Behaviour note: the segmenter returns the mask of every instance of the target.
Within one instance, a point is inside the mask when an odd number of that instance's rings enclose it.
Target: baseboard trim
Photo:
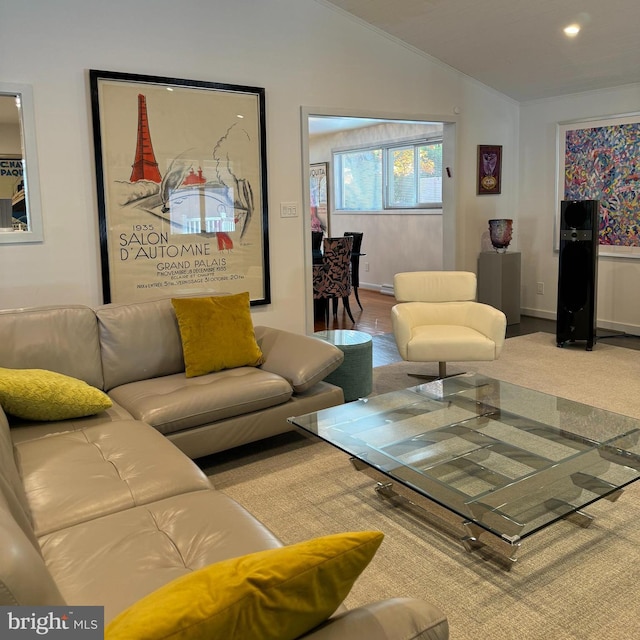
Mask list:
[[[392,284],[378,284],[368,283],[360,281],[359,288],[374,291],[385,295],[394,296],[394,289]]]
[[[555,321],[557,316],[556,312],[550,312],[542,310],[526,308],[522,307],[520,311],[521,311],[521,315]]]
[[[598,329],[604,329],[623,333],[634,336],[640,336],[640,326],[621,323],[617,322],[598,319],[597,324]],[[526,316],[556,321],[557,317],[557,313],[537,309],[523,308],[521,310],[521,314]]]
[[[605,321],[597,321],[598,329],[606,329],[624,333],[631,336],[636,336],[640,337],[640,326],[632,325],[628,325],[620,323]]]

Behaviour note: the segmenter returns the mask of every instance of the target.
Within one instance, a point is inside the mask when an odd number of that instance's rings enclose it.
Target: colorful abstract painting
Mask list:
[[[615,123],[615,119],[611,119],[611,124],[605,124],[601,121],[564,128],[564,167],[562,200],[582,200],[595,199],[600,201],[600,247],[640,248],[640,121]]]

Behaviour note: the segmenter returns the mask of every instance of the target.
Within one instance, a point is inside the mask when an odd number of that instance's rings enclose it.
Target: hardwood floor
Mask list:
[[[326,328],[325,323],[321,314],[315,318],[314,331],[342,329],[349,329],[361,331],[374,335],[392,332],[391,319],[391,308],[396,302],[394,297],[370,290],[360,288],[358,294],[364,310],[360,309],[353,293],[350,297],[350,308],[355,321],[355,325],[350,319],[344,308],[343,301],[339,301],[337,319],[333,318],[332,308],[330,309],[329,324]]]
[[[373,367],[381,366],[401,360],[392,334],[391,309],[396,303],[395,297],[366,289],[359,289],[359,296],[364,310],[360,309],[353,293],[350,298],[350,308],[356,323],[352,323],[341,301],[338,307],[337,318],[333,318],[332,308],[329,315],[329,325],[325,326],[324,319],[321,314],[315,320],[314,331],[342,329],[351,329],[365,332],[373,336]],[[507,326],[506,338],[538,332],[556,333],[556,321],[521,315],[520,323]],[[640,350],[640,337],[599,328],[597,340],[611,345]]]

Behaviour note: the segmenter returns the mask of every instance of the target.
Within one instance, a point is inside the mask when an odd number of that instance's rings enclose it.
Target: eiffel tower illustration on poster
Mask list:
[[[149,128],[147,112],[146,97],[142,94],[138,94],[138,117],[137,140],[135,156],[130,181],[135,182],[142,180],[147,180],[161,184],[162,179],[155,156],[151,140]]]

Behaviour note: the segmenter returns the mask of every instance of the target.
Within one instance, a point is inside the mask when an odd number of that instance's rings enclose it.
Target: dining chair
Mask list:
[[[362,311],[363,307],[360,301],[358,292],[359,284],[359,273],[360,257],[367,254],[361,253],[361,249],[363,238],[363,232],[356,232],[346,231],[343,236],[352,236],[354,240],[351,255],[352,286],[357,303]]]
[[[322,243],[324,235],[323,231],[312,231],[312,244],[311,242],[313,264],[318,264],[322,262]]]
[[[318,318],[321,313],[326,326],[328,327],[328,308],[329,300],[324,294],[324,264],[315,262],[313,265],[312,279],[313,285],[314,311],[314,317]]]
[[[349,296],[351,292],[351,254],[353,243],[353,238],[349,236],[333,238],[325,238],[323,242],[323,257],[322,264],[313,264],[313,291],[315,300],[322,300],[325,304],[324,309],[325,321],[328,327],[329,315],[329,301],[333,299],[333,316],[337,321],[337,301],[342,299],[346,311],[351,321],[355,323],[349,304]]]

